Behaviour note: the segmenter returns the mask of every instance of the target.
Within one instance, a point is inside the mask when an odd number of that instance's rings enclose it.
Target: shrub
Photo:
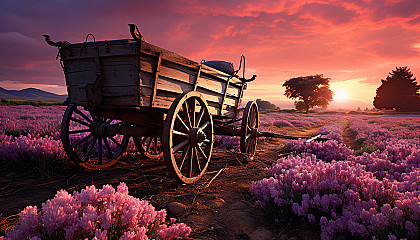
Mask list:
[[[71,195],[67,191],[63,190],[58,191],[54,198],[43,203],[39,213],[36,206],[28,206],[19,213],[19,222],[14,231],[6,232],[6,236],[0,238],[5,240],[24,239],[91,239],[95,240],[106,239],[161,239],[184,238],[190,234],[191,228],[183,223],[175,223],[175,219],[171,219],[170,223],[165,223],[166,215],[166,210],[155,211],[155,208],[146,201],[128,195],[128,188],[125,183],[120,183],[116,190],[110,185],[105,185],[102,189],[98,189],[93,185]]]

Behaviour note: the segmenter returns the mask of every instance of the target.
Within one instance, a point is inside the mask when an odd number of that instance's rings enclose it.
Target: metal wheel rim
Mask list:
[[[213,145],[214,134],[212,117],[210,113],[206,102],[199,92],[189,92],[180,95],[172,104],[170,108],[164,125],[162,138],[163,150],[165,161],[172,175],[178,180],[184,183],[190,184],[198,180],[204,173],[208,166],[211,156]],[[192,114],[192,109],[197,109],[198,106],[199,110]]]
[[[66,110],[63,116],[61,134],[62,143],[65,151],[70,160],[79,165],[87,169],[96,170],[105,168],[111,166],[117,162],[125,151],[127,147],[129,139],[129,136],[107,137],[102,137],[98,136],[95,130],[99,123],[107,123],[109,124],[115,120],[98,117],[88,112],[81,110],[75,105],[69,105]],[[82,125],[83,129],[76,129]]]

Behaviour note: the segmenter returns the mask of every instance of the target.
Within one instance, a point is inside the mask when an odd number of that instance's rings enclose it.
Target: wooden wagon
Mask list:
[[[139,33],[136,25],[131,25],[131,33],[134,39],[85,42],[76,44],[65,42],[52,42],[48,35],[44,35],[48,44],[59,48],[60,62],[65,75],[68,94],[68,106],[63,117],[61,135],[63,146],[69,158],[74,162],[88,169],[99,169],[108,167],[117,162],[126,149],[130,137],[133,137],[137,149],[150,158],[163,157],[169,170],[176,179],[186,183],[193,183],[203,175],[210,161],[213,147],[214,135],[240,136],[240,150],[253,156],[256,148],[258,132],[258,108],[256,103],[252,101],[248,102],[242,116],[238,116],[243,92],[246,88],[246,79],[237,77],[237,72],[226,73],[201,63],[197,63],[177,54],[146,42]]]

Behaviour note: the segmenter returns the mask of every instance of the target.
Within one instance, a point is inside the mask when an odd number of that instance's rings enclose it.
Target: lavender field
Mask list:
[[[300,136],[303,131],[311,131],[331,140],[320,142],[315,141],[307,143],[303,140],[292,140],[277,146],[283,157],[272,159],[272,167],[260,170],[266,172],[269,176],[252,183],[249,190],[263,208],[272,213],[272,217],[280,219],[290,215],[313,226],[323,239],[352,238],[361,239],[418,239],[420,222],[420,119],[416,116],[325,114],[308,115],[280,113],[269,113],[260,115],[260,131],[271,131],[279,133]],[[69,164],[60,140],[60,130],[61,120],[65,107],[4,106],[0,108],[0,161],[5,173],[21,168],[29,169],[34,166],[45,170],[53,163]],[[5,236],[16,236],[41,237],[39,228],[34,227],[34,223],[41,225],[46,213],[37,212],[36,208],[29,207],[21,212],[21,222],[15,233],[9,233]],[[106,209],[102,212],[95,212],[93,207],[100,209],[99,205],[91,205],[90,210],[92,214],[83,218],[93,224],[88,229],[72,227],[89,238],[106,239],[106,234],[101,221],[106,221]],[[45,209],[53,209],[54,202],[59,205],[63,201],[77,201],[83,195],[93,201],[105,190],[97,190],[92,186],[72,196],[66,193],[59,193]],[[220,148],[237,149],[239,144],[238,137],[217,136],[214,143]],[[124,201],[134,201],[145,209],[151,208],[145,203],[141,203],[126,196]],[[186,236],[187,226],[181,225],[173,225],[182,227],[177,236]],[[169,238],[170,234],[163,226],[161,238]],[[130,142],[129,153],[136,154],[136,148]],[[160,223],[164,221],[155,214],[151,222],[156,221]],[[259,138],[261,142],[270,140]],[[49,227],[51,233],[55,229]],[[108,216],[110,222],[112,217]]]

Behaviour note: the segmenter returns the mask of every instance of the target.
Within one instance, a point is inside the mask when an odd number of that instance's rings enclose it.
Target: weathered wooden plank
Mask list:
[[[126,108],[139,107],[139,100],[134,97],[123,96],[119,96],[117,97],[105,97],[103,98],[100,106],[103,107],[117,107]]]
[[[121,86],[105,87],[105,86],[101,88],[102,96],[105,97],[117,97],[122,96],[133,97],[138,96],[139,92],[139,90],[138,86]]]
[[[91,70],[93,71],[87,71],[70,73],[66,73],[66,85],[76,85],[89,84],[93,84],[95,81],[97,77],[96,74],[96,70]]]
[[[119,40],[121,41],[116,41],[112,43],[108,40],[108,47],[105,46],[105,42],[102,41],[98,42],[88,42],[84,44],[71,44],[72,56],[66,51],[63,53],[67,53],[61,58],[64,60],[75,60],[80,59],[89,58],[93,57],[96,53],[95,46],[99,46],[99,56],[102,57],[116,56],[129,55],[138,55],[137,47],[135,41],[125,40]]]
[[[193,86],[189,84],[171,79],[163,77],[158,78],[158,84],[157,86],[158,90],[161,90],[174,93],[179,95],[185,92],[188,92],[193,90]],[[198,88],[196,91],[201,93],[206,101],[211,101],[221,103],[223,99],[223,95],[206,90],[207,89]],[[226,96],[225,104],[232,106],[236,106],[238,101],[238,99],[233,98],[228,96],[227,98]]]
[[[154,69],[156,69],[156,57],[145,54],[141,54],[140,57],[140,69],[145,72],[152,73],[152,74],[154,73]]]
[[[196,76],[197,73],[192,71],[188,72],[187,73],[188,69],[184,69],[184,71],[179,70],[174,68],[170,68],[166,65],[162,65],[160,69],[160,76],[162,76],[187,83],[193,86],[195,82]],[[198,87],[221,94],[225,92],[226,87],[227,83],[216,80],[204,75],[200,75]],[[228,96],[234,96],[239,97],[240,89],[233,85],[229,84],[227,92]]]
[[[159,75],[185,82],[194,85],[195,81],[197,78],[197,69],[192,69],[188,67],[171,62],[163,59],[160,68]],[[224,93],[226,86],[226,82],[229,76],[225,74],[221,75],[223,79],[212,77],[207,74],[217,74],[216,72],[209,71],[210,67],[206,67],[207,75],[200,75],[198,80],[199,82],[198,86],[200,87],[220,93]],[[153,61],[151,57],[147,58],[145,57],[141,62],[141,70],[146,72],[153,73],[154,66]],[[230,84],[228,88],[227,95],[239,97],[241,87],[236,84]],[[236,79],[238,78],[234,78],[229,80],[234,83],[241,82]]]
[[[153,89],[149,87],[141,87],[141,96],[145,96],[146,97],[151,98],[153,94]],[[150,105],[145,105],[148,106]]]
[[[146,72],[141,71],[139,75],[140,75],[140,86],[148,86],[152,88],[153,88],[154,84],[153,83],[153,77],[152,73]]]
[[[118,105],[130,103],[129,107],[139,106],[139,90],[137,86],[128,86],[130,87],[123,86],[118,87],[102,87],[101,90],[102,102],[99,106],[107,105],[107,102],[115,101],[115,104]],[[70,98],[70,102],[73,103],[83,105],[87,105],[87,102],[85,86],[81,85],[82,86],[71,86],[71,85],[67,87]]]
[[[198,65],[199,64],[187,58],[170,51],[167,50],[151,44],[150,43],[142,42],[141,45],[141,52],[144,53],[154,55],[156,56],[158,53],[162,53],[162,59],[166,59],[170,61],[176,62],[190,67],[197,67]]]
[[[68,86],[67,89],[68,94],[70,103],[84,105],[88,104],[87,103],[86,92],[84,87],[80,86]]]
[[[125,62],[121,57],[118,62],[110,58],[100,58],[101,66],[100,66],[102,73],[102,85],[117,86],[123,86],[138,85],[138,67],[135,62],[134,62],[129,59]],[[97,74],[96,71],[96,65],[93,59],[78,61],[69,61],[65,63],[66,72],[67,78],[67,84],[72,85],[88,84],[93,83],[96,79]]]
[[[157,83],[159,75],[160,68],[161,64],[162,57],[162,53],[158,53],[157,59],[156,62],[156,69],[154,69],[153,84],[153,91],[151,101],[151,105],[153,106],[156,95],[157,89]]]

